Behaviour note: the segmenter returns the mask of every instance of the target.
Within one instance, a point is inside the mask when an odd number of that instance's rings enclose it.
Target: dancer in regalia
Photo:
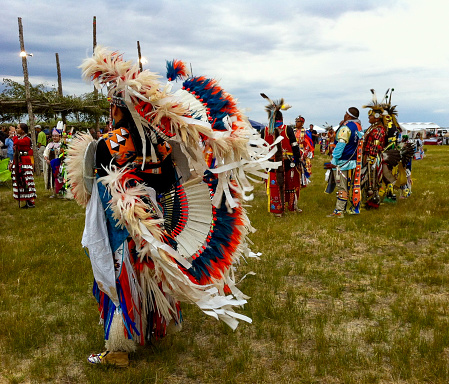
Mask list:
[[[413,158],[414,150],[413,146],[407,140],[403,140],[398,144],[398,135],[403,131],[397,119],[398,113],[396,109],[396,105],[392,105],[392,95],[394,88],[387,90],[384,97],[384,109],[388,115],[384,118],[386,129],[386,146],[383,151],[383,184],[384,195],[383,202],[389,202],[393,203],[397,201],[395,190],[401,190],[401,197],[407,197],[411,192],[411,180],[410,176],[411,170],[411,159]]]
[[[345,213],[356,214],[360,213],[360,202],[361,198],[360,187],[360,178],[362,154],[362,130],[361,123],[359,119],[359,110],[354,107],[349,107],[345,114],[344,118],[336,132],[335,148],[333,152],[331,163],[326,163],[328,168],[332,170],[332,175],[328,181],[327,193],[333,192],[334,188],[337,187],[337,199],[335,209],[328,217],[343,217]]]
[[[331,158],[334,149],[335,147],[335,132],[332,126],[329,126],[327,133],[328,143],[328,154]]]
[[[55,127],[52,132],[52,141],[46,147],[43,154],[44,164],[44,185],[47,190],[52,190],[53,194],[49,197],[56,197],[59,190],[57,192],[55,189],[55,183],[57,180],[57,176],[59,172],[59,167],[52,167],[52,162],[55,163],[56,159],[58,159],[61,152],[61,132]],[[53,168],[56,168],[54,172]]]
[[[180,328],[182,319],[180,301],[195,303],[207,314],[235,328],[240,320],[251,322],[250,318],[234,311],[234,307],[241,307],[248,298],[235,286],[234,271],[240,257],[253,255],[246,245],[245,238],[252,228],[241,202],[252,198],[248,175],[264,177],[272,152],[238,109],[233,98],[221,89],[216,81],[202,77],[189,77],[186,66],[177,60],[167,64],[169,83],[161,85],[158,75],[123,60],[122,56],[97,45],[93,58],[85,60],[82,65],[84,78],[93,80],[96,88],[107,85],[113,129],[97,142],[89,133],[76,135],[69,146],[67,164],[73,195],[78,202],[86,207],[86,225],[81,243],[88,249],[95,280],[93,292],[98,302],[104,329],[106,351],[89,356],[88,361],[93,364],[108,362],[123,366],[128,365],[128,353],[135,350],[136,346]],[[183,87],[175,92],[171,89],[176,79],[184,79]]]
[[[362,182],[363,186],[362,191],[362,197],[366,208],[378,208],[380,203],[380,197],[379,192],[382,180],[382,153],[385,145],[386,137],[386,129],[384,123],[384,118],[389,115],[385,110],[383,104],[378,103],[375,91],[371,90],[373,96],[372,103],[363,107],[369,109],[368,114],[370,126],[364,133],[363,144],[363,159]]]
[[[312,164],[311,160],[313,157],[314,146],[313,145],[312,138],[310,130],[306,130],[304,127],[305,119],[300,114],[295,120],[295,134],[299,147],[301,158],[300,156],[301,180],[301,188],[305,188],[310,181],[310,179],[312,172]]]
[[[408,157],[401,159],[403,160],[399,163],[398,170],[397,186],[400,191],[400,198],[403,199],[407,198],[411,195],[412,191],[412,180],[411,176],[412,168],[412,163],[414,152],[414,146],[411,142],[410,144],[408,135],[402,135],[401,139],[401,143],[398,145],[401,151],[408,151],[409,155]]]
[[[320,134],[320,152],[321,154],[325,154],[328,146],[328,139],[327,134]]]
[[[277,162],[282,162],[282,166],[276,169],[270,170],[267,184],[268,206],[268,210],[277,217],[282,217],[286,206],[289,211],[303,212],[298,207],[298,203],[300,195],[302,171],[300,161],[301,155],[293,128],[284,124],[281,110],[288,110],[291,106],[284,104],[284,99],[277,101],[270,100],[263,92],[261,95],[270,102],[265,108],[268,113],[269,123],[264,130],[264,138],[269,145],[276,145],[278,149],[271,160]]]
[[[26,203],[20,208],[34,208],[35,204],[36,192],[33,173],[33,163],[32,159],[33,153],[32,146],[32,142],[28,134],[28,126],[24,123],[19,123],[16,130],[17,136],[13,136],[14,158],[11,164],[11,173],[13,188],[13,198],[19,201],[19,208],[20,206],[20,202],[24,201]]]

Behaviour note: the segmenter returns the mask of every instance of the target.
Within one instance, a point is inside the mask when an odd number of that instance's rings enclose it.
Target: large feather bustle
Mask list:
[[[231,188],[231,178],[235,177],[237,181],[237,186],[246,200],[246,192],[252,189],[248,181],[249,173],[258,178],[265,175],[259,171],[264,171],[270,167],[265,160],[269,160],[265,156],[271,150],[263,140],[258,140],[259,137],[246,118],[237,107],[237,101],[222,89],[216,80],[208,79],[204,77],[197,77],[186,80],[183,84],[183,91],[191,93],[190,100],[187,95],[183,96],[183,102],[188,105],[191,116],[197,116],[204,121],[206,117],[211,123],[213,134],[208,134],[205,141],[205,149],[211,147],[216,166],[211,171],[219,175],[221,186],[212,204],[217,207],[220,203],[223,190]],[[206,115],[202,106],[206,106]],[[232,198],[229,203],[234,206]],[[225,199],[230,199],[228,194]],[[199,108],[195,109],[198,104]],[[227,171],[222,172],[225,168]]]
[[[110,51],[106,48],[101,46],[97,46],[94,51],[94,55],[90,58],[85,59],[81,65],[82,73],[83,78],[87,81],[92,81],[97,89],[101,89],[104,85],[108,86],[109,96],[119,93],[126,90],[137,92],[135,93],[131,92],[131,97],[135,99],[142,95],[149,99],[159,92],[159,82],[160,76],[147,70],[140,72],[138,65],[133,65],[131,61],[123,61],[123,55]]]
[[[89,144],[94,141],[90,133],[77,133],[72,139],[68,147],[68,155],[65,161],[67,168],[67,176],[70,181],[70,188],[77,203],[84,207],[86,207],[90,197],[89,191],[85,188],[83,171],[84,167],[84,158],[85,152]]]
[[[125,195],[123,190],[112,181],[115,177],[116,170],[111,169],[108,175],[98,180],[107,185],[112,197],[110,203],[110,207],[113,212],[113,217],[118,221],[118,225],[125,225],[135,241],[138,253],[142,260],[147,257],[151,258],[154,265],[154,275],[148,276],[146,281],[141,281],[144,290],[157,294],[156,285],[161,284],[162,290],[178,300],[195,303],[207,314],[224,321],[234,329],[238,324],[238,320],[251,321],[248,317],[234,313],[233,307],[247,303],[243,296],[239,299],[231,295],[223,296],[217,288],[211,290],[211,286],[200,285],[193,281],[181,270],[179,264],[174,260],[181,260],[181,256],[173,249],[161,241],[160,232],[153,229],[161,223],[154,219],[150,225],[148,215],[142,214],[143,210],[135,209],[140,205],[141,201],[137,195],[142,195],[145,191],[131,188],[127,189]],[[171,318],[178,320],[172,304],[161,295],[156,295],[157,305],[158,310],[168,323]],[[125,198],[124,207],[120,207],[122,198]],[[148,278],[155,278],[155,284],[151,282]],[[138,216],[141,219],[135,220]],[[225,283],[221,282],[221,287]]]
[[[107,170],[107,175],[98,179],[108,190],[111,196],[109,204],[113,213],[112,217],[117,221],[117,226],[124,227],[128,230],[132,237],[142,236],[141,227],[142,224],[156,239],[161,240],[162,236],[161,225],[163,222],[163,218],[155,218],[155,212],[149,209],[148,203],[143,201],[141,197],[147,195],[148,192],[144,185],[138,183],[133,187],[127,186],[127,167],[121,168],[111,165]]]
[[[210,120],[195,123],[194,112],[177,97],[172,94],[158,82],[158,76],[148,71],[139,72],[137,66],[133,66],[131,62],[125,62],[120,54],[109,51],[105,48],[97,46],[93,58],[85,60],[81,66],[84,78],[91,78],[98,87],[105,84],[109,86],[109,94],[119,94],[136,106],[140,103],[146,103],[149,107],[143,115],[139,110],[137,115],[143,119],[135,125],[145,127],[145,122],[150,124],[157,132],[159,124],[168,121],[174,138],[182,143],[185,151],[197,148],[200,142],[204,142],[204,147],[210,147],[216,159],[216,164],[228,165],[235,164],[235,168],[241,167],[238,185],[249,184],[245,171],[250,169],[253,176],[261,177],[263,171],[277,165],[272,163],[268,165],[265,160],[261,161],[270,150],[262,141],[256,141],[253,129],[237,107],[236,101],[220,87],[217,81],[203,77],[187,79],[182,85],[202,103],[203,98],[207,106]],[[229,172],[220,176],[222,183],[226,180],[229,186],[233,173]],[[196,155],[196,163],[192,162],[200,170],[204,170],[205,164]],[[226,125],[223,120],[230,115],[230,129],[226,132]],[[249,140],[260,148],[255,149],[248,145]],[[279,107],[285,109],[290,107],[282,103]],[[245,197],[247,189],[241,191]],[[219,204],[218,197],[213,204]]]
[[[97,86],[109,85],[110,94],[121,92],[120,96],[128,99],[128,109],[134,105],[139,125],[161,133],[160,126],[168,127],[171,139],[180,143],[181,149],[198,175],[202,175],[208,170],[216,175],[217,186],[212,204],[216,207],[222,203],[222,196],[227,210],[240,212],[233,234],[233,244],[226,250],[224,267],[213,266],[208,286],[200,285],[191,275],[183,273],[184,263],[189,263],[163,240],[164,232],[161,219],[156,217],[143,206],[141,196],[147,194],[145,187],[140,185],[130,188],[125,184],[127,169],[108,168],[108,175],[100,180],[108,189],[111,195],[110,207],[119,226],[124,226],[134,239],[140,260],[151,259],[154,263],[154,270],[149,270],[139,276],[142,289],[155,298],[157,308],[165,319],[177,318],[176,309],[173,302],[159,292],[158,283],[163,286],[164,291],[178,299],[196,302],[205,313],[221,319],[235,329],[239,320],[251,320],[234,312],[231,307],[243,305],[247,297],[236,288],[233,266],[238,263],[241,257],[249,255],[249,249],[245,241],[247,234],[253,230],[241,204],[241,200],[250,200],[252,187],[250,181],[266,177],[265,169],[277,167],[275,163],[269,161],[274,150],[264,142],[237,107],[237,101],[221,89],[216,81],[202,77],[185,80],[190,86],[178,95],[170,93],[169,87],[162,86],[155,75],[147,71],[140,72],[130,63],[124,62],[119,55],[99,50],[94,61],[85,63],[84,76],[93,79]],[[210,149],[216,162],[212,165],[206,162],[206,152]],[[102,59],[107,54],[112,57]],[[283,105],[284,110],[289,106]]]
[[[399,150],[397,149],[389,149],[391,150],[387,150],[382,153],[383,162],[387,164],[388,166],[393,167],[397,165],[400,162],[401,158],[401,154]]]
[[[185,79],[189,77],[190,76],[190,72],[185,63],[180,60],[175,60],[174,58],[174,60],[166,62],[167,73],[166,76],[169,81],[175,81],[179,79]]]
[[[239,222],[236,226],[238,236],[235,240],[235,247],[230,255],[231,259],[227,267],[210,279],[210,285],[200,285],[183,272],[179,262],[182,258],[176,251],[162,242],[162,219],[154,219],[144,207],[141,197],[149,193],[144,186],[128,187],[126,181],[126,168],[121,170],[112,165],[107,171],[107,175],[98,180],[108,188],[111,198],[109,205],[113,213],[113,218],[117,221],[117,225],[126,227],[136,244],[139,257],[143,260],[149,256],[154,264],[154,272],[147,271],[145,279],[141,276],[140,285],[145,292],[151,291],[155,298],[158,310],[168,323],[172,319],[178,320],[174,305],[157,290],[158,284],[162,284],[162,290],[178,300],[196,303],[207,314],[224,321],[234,329],[238,325],[238,320],[251,321],[250,319],[234,312],[233,307],[244,305],[247,297],[237,289],[231,266],[238,262],[240,255],[246,251],[246,246],[243,242],[250,227],[246,214],[241,213]],[[225,285],[233,294],[226,296],[225,291]],[[216,287],[211,291],[212,286]]]
[[[407,142],[400,150],[401,154],[401,161],[404,166],[405,167],[408,162],[412,159],[415,153],[415,149],[413,144]]]

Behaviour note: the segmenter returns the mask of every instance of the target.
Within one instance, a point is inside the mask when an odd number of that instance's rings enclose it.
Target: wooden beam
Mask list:
[[[23,33],[22,18],[18,16],[19,35],[19,39],[22,59],[22,65],[23,69],[25,90],[27,109],[28,114],[29,118],[29,128],[34,151],[36,152],[34,156],[35,160],[35,171],[37,175],[41,175],[40,174],[39,156],[37,150],[35,131],[34,122],[35,124],[31,100],[30,91],[30,87],[28,74],[27,61],[27,55],[24,44]]]

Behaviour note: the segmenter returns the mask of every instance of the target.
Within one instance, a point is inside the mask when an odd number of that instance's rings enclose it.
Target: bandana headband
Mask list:
[[[355,116],[351,113],[350,114],[349,108],[346,112],[347,114],[356,119],[358,118]]]

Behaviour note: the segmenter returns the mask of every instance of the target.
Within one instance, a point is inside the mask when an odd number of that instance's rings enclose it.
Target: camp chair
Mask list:
[[[8,181],[11,180],[11,172],[8,170],[9,158],[5,158],[0,161],[0,183],[5,183],[6,185]]]

